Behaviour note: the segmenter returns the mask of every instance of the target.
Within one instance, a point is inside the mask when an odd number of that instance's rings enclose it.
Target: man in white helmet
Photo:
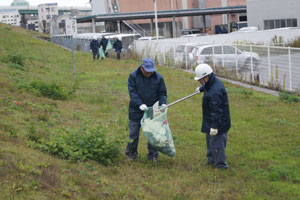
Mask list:
[[[225,152],[227,140],[227,133],[231,126],[229,104],[227,93],[225,88],[223,84],[216,76],[213,72],[212,68],[207,64],[201,64],[196,67],[195,72],[196,75],[194,79],[200,82],[202,86],[197,88],[196,91],[204,92],[202,107],[203,117],[201,132],[206,133],[207,153],[207,159],[206,164],[210,165],[214,165],[218,168],[223,169],[227,169],[226,157]]]
[[[93,58],[95,61],[97,57],[98,60],[100,56],[99,51],[100,45],[98,41],[96,36],[94,36],[92,41],[90,43],[90,48],[93,54]]]

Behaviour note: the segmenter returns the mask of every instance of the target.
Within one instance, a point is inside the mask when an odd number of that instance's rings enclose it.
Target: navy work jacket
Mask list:
[[[139,105],[145,104],[149,107],[152,107],[155,102],[159,101],[159,105],[166,104],[167,98],[167,92],[163,77],[159,73],[155,72],[147,79],[142,73],[140,66],[138,69],[130,73],[128,80],[128,89],[130,98],[129,109],[129,119],[133,121],[138,122],[142,119],[144,112],[139,109]]]
[[[102,38],[100,42],[100,46],[102,46],[103,50],[104,51],[105,51],[107,46],[108,40],[109,39],[103,38]]]
[[[93,39],[90,43],[90,49],[94,52],[96,53],[100,51],[99,50],[100,45],[98,41]]]
[[[116,40],[113,45],[113,47],[115,50],[116,51],[121,51],[122,49],[122,42],[120,40]]]
[[[209,134],[211,128],[218,129],[218,134],[227,133],[231,126],[231,125],[228,96],[225,88],[222,82],[216,77],[213,72],[210,77],[208,82],[203,86],[202,86],[200,90],[204,90],[204,93],[202,105],[203,119],[201,132]]]

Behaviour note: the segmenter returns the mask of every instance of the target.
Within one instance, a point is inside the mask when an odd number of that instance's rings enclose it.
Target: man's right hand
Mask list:
[[[202,93],[200,91],[200,87],[198,87],[195,89],[195,93],[196,92]]]
[[[147,105],[143,104],[141,105],[140,105],[139,109],[142,111],[146,111],[148,109]]]

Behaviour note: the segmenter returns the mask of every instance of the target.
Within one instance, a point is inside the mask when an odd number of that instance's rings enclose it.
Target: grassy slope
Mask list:
[[[171,107],[168,114],[170,126],[175,139],[177,154],[176,160],[162,155],[158,164],[149,163],[146,158],[146,138],[141,134],[139,150],[142,157],[135,162],[128,162],[123,153],[116,165],[107,167],[92,161],[87,162],[71,163],[27,146],[27,134],[34,130],[43,135],[60,133],[63,128],[69,127],[71,131],[78,130],[85,122],[92,126],[99,124],[110,129],[111,134],[118,133],[125,139],[128,135],[127,123],[128,105],[127,79],[130,71],[138,67],[139,62],[126,60],[118,61],[108,59],[100,62],[93,62],[90,55],[76,52],[76,63],[79,88],[73,99],[66,101],[56,101],[36,96],[17,86],[27,84],[33,80],[53,81],[67,89],[73,86],[72,62],[71,53],[54,45],[33,38],[34,33],[0,24],[0,58],[15,50],[27,57],[24,71],[11,68],[6,64],[0,61],[0,199],[153,199],[299,199],[300,193],[299,187],[300,179],[300,150],[299,146],[300,138],[300,108],[299,103],[283,103],[275,97],[231,85],[226,84],[230,100],[232,127],[228,135],[227,160],[230,167],[228,171],[220,171],[204,165],[206,151],[204,134],[200,133],[201,123],[201,96],[194,97]],[[192,75],[177,70],[158,67],[158,71],[164,75],[168,91],[168,101],[171,102],[192,93],[197,86]]]

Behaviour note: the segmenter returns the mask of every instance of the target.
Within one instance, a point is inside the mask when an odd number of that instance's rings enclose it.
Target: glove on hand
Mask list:
[[[165,107],[166,107],[166,104],[163,104],[160,106]]]
[[[201,93],[200,88],[201,87],[197,87],[195,90],[195,92],[197,92]]]
[[[148,109],[147,105],[143,104],[141,105],[140,105],[139,109],[142,111],[146,111]]]
[[[211,128],[210,131],[210,136],[214,136],[218,134],[218,129]]]

